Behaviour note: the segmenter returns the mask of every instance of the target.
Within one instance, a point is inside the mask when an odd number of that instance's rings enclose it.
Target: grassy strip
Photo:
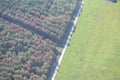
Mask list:
[[[57,76],[56,79],[57,80],[119,80],[120,78],[120,63],[119,65],[120,59],[120,36],[119,38],[120,30],[120,0],[118,3],[114,3],[106,2],[106,0],[85,0],[85,3],[84,8],[82,14],[79,19],[77,25],[76,32],[74,33],[69,46],[66,52],[61,66]]]

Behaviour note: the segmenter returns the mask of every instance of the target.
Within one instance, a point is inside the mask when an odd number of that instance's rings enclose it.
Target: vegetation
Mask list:
[[[120,63],[119,65],[120,59],[120,36],[119,38],[120,30],[120,1],[119,1],[116,3],[112,3],[108,2],[105,0],[85,0],[85,4],[84,7],[83,12],[82,12],[77,24],[75,33],[74,33],[69,46],[65,54],[64,58],[57,75],[56,80],[119,80],[120,78]]]
[[[63,38],[64,40],[66,35],[67,36],[68,35],[63,33],[68,33],[71,28],[70,23],[72,23],[72,22],[71,18],[73,17],[72,15],[76,6],[76,4],[78,0],[61,0],[63,1],[57,0],[39,0],[21,0],[23,1],[17,0],[13,0],[7,1],[9,0],[3,0],[5,1],[0,1],[0,5],[1,9],[0,12],[4,17],[4,15],[8,18],[6,19],[10,18],[24,22],[26,24],[30,25],[30,27],[32,27],[38,30],[43,34],[48,37],[57,42],[62,42]]]
[[[44,39],[40,36],[35,34],[33,34],[29,31],[18,26],[12,23],[10,23],[2,19],[0,19],[0,24],[5,27],[4,28],[0,33],[0,68],[0,80],[5,80],[9,79],[9,78],[13,80],[14,79],[26,80],[27,79],[44,80],[49,73],[50,70],[49,70],[52,65],[53,61],[56,61],[56,57],[57,55],[55,53],[55,45],[52,41],[48,39]],[[44,74],[44,78],[43,76]]]
[[[63,44],[71,28],[71,25],[74,19],[74,17],[78,7],[77,4],[82,0],[0,0],[0,80],[48,80],[60,54],[59,55],[60,52],[59,47],[61,50],[61,44]]]

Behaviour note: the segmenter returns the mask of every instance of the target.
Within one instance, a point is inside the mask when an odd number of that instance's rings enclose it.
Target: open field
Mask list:
[[[117,2],[119,3],[114,3],[106,2],[106,0],[85,0],[85,3],[83,11],[77,23],[76,30],[72,37],[70,44],[66,52],[61,66],[60,67],[58,74],[56,77],[56,80],[119,80],[120,78],[120,63],[119,65],[120,59],[120,36],[119,38],[120,32],[120,1]]]

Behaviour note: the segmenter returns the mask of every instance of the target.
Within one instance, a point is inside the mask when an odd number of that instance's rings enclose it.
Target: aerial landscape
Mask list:
[[[120,39],[119,34],[120,36],[120,0],[62,0],[0,0],[0,80],[120,80]]]

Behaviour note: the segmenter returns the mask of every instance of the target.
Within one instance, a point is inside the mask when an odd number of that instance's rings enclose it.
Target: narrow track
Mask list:
[[[76,16],[72,27],[67,39],[63,49],[60,57],[57,65],[55,69],[52,77],[51,76],[51,80],[55,80],[55,78],[56,76],[62,61],[66,50],[69,43],[71,37],[74,31],[78,18],[80,15],[82,11],[84,3],[84,0],[82,0],[81,4],[78,11]]]

